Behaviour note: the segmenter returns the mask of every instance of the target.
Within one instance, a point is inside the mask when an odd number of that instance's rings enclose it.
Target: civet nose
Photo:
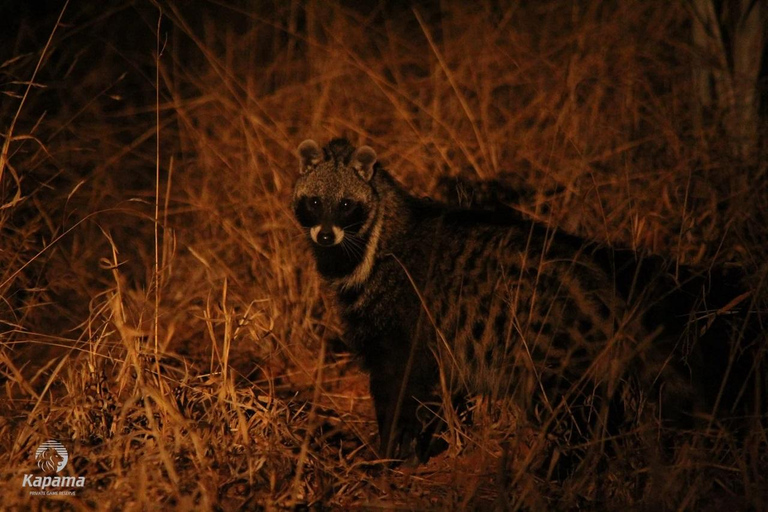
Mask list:
[[[322,246],[330,246],[334,244],[335,238],[333,231],[329,231],[321,230],[317,236],[317,243]]]

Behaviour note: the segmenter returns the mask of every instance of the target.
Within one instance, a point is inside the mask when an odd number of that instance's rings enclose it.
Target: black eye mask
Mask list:
[[[294,214],[301,225],[308,228],[320,224],[322,215],[322,205],[319,201],[317,204],[312,203],[318,198],[302,197],[297,203],[294,210]]]

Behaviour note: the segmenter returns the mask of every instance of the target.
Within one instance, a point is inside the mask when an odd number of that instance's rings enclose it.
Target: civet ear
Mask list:
[[[321,149],[315,141],[310,139],[307,139],[298,146],[298,151],[300,162],[300,174],[305,174],[321,161],[322,153]]]
[[[374,172],[374,165],[378,159],[376,153],[370,146],[362,146],[353,153],[350,162],[351,167],[355,169],[361,178],[366,181],[370,181]]]

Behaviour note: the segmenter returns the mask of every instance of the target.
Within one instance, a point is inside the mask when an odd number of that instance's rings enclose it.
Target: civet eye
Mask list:
[[[348,199],[342,199],[339,205],[342,210],[349,210],[352,206],[352,201]]]
[[[321,202],[319,198],[317,197],[311,197],[309,200],[309,204],[314,208],[319,208],[321,204]]]

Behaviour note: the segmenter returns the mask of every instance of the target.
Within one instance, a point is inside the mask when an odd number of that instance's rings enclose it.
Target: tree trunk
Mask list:
[[[692,0],[692,35],[695,52],[692,72],[697,103],[694,107],[696,129],[703,130],[705,123],[705,116],[708,112],[717,116],[728,138],[729,145],[734,153],[747,159],[756,154],[758,143],[760,98],[758,88],[762,56],[766,42],[768,15],[768,0],[724,0],[718,13],[714,0]]]

